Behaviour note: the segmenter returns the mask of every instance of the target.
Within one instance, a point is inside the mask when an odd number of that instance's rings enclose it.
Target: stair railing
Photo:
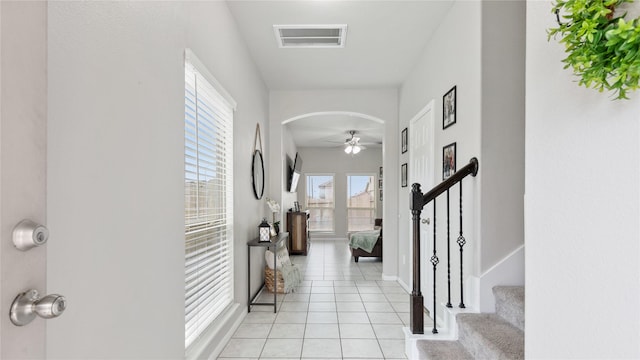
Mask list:
[[[460,224],[459,235],[456,241],[459,247],[460,257],[460,308],[465,308],[463,294],[463,250],[466,240],[463,235],[462,200],[462,180],[469,175],[476,177],[479,167],[479,160],[474,157],[463,167],[451,176],[425,194],[423,194],[418,183],[413,183],[410,198],[410,208],[412,215],[413,245],[413,287],[410,299],[410,329],[413,334],[424,334],[424,301],[420,287],[420,276],[421,272],[420,255],[420,216],[423,209],[429,202],[433,202],[433,252],[430,260],[433,270],[433,321],[432,333],[438,333],[436,325],[436,269],[439,262],[436,249],[436,199],[441,193],[447,192],[447,264],[448,298],[447,307],[451,307],[451,286],[450,253],[449,244],[450,240],[449,217],[449,189],[458,183],[460,187],[459,202],[459,218]],[[429,223],[427,218],[424,223]]]

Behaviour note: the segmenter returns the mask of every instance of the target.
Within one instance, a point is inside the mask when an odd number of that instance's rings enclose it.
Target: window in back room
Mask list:
[[[335,228],[334,213],[335,215],[334,188],[334,174],[306,174],[306,207],[309,212],[309,231],[320,232],[334,232]]]
[[[374,224],[376,210],[375,185],[375,175],[371,174],[366,174],[362,175],[347,175],[347,231],[351,232],[354,231],[373,230]]]

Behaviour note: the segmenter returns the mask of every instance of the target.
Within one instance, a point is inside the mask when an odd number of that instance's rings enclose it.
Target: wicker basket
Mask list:
[[[266,266],[265,269],[265,281],[266,287],[270,292],[274,292],[274,270]],[[284,288],[284,280],[281,272],[277,270],[277,293],[281,293],[281,294],[285,293]]]

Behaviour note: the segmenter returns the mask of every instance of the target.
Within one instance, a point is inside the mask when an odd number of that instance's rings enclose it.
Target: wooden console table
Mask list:
[[[275,314],[277,311],[277,260],[276,256],[278,245],[289,238],[289,233],[283,232],[278,235],[270,238],[272,239],[268,242],[260,242],[259,237],[252,240],[247,243],[248,247],[248,271],[247,275],[248,283],[248,312],[251,312],[251,305],[273,305]],[[251,295],[251,281],[250,283],[251,275],[251,247],[256,247],[273,248],[272,250],[274,254],[274,298],[273,303],[268,302],[253,302],[265,287],[264,283],[253,297]]]

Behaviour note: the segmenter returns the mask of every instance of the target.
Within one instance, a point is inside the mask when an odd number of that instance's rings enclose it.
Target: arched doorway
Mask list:
[[[346,240],[348,232],[353,231],[357,210],[349,207],[353,202],[351,191],[362,184],[355,185],[357,181],[366,182],[365,186],[374,196],[375,209],[370,212],[373,216],[370,220],[373,229],[373,218],[383,218],[383,206],[384,182],[378,180],[384,166],[385,120],[371,115],[349,111],[323,111],[302,114],[280,121],[281,153],[289,160],[281,161],[283,181],[287,180],[287,169],[297,152],[302,155],[304,174],[318,179],[327,177],[331,178],[331,200],[333,209],[326,211],[322,210],[323,214],[330,213],[326,218],[331,219],[331,226],[316,230],[311,236],[316,240]],[[289,203],[296,201],[302,206],[306,206],[307,184],[304,175],[296,193],[289,193],[285,185],[280,198],[285,213]],[[345,154],[345,142],[350,136],[349,131],[354,131],[366,148],[358,154]],[[311,228],[314,228],[314,214],[319,215],[320,210],[310,208],[311,216]]]

